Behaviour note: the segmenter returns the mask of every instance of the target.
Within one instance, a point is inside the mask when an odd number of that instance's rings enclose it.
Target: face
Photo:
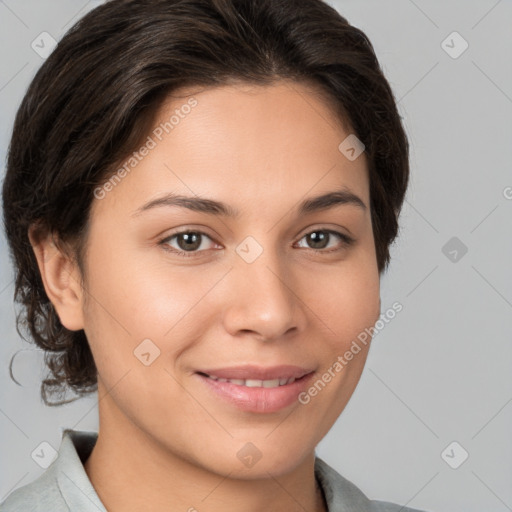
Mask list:
[[[345,356],[360,333],[374,324],[380,313],[379,280],[370,213],[368,171],[364,153],[351,161],[337,147],[350,133],[334,116],[331,107],[312,89],[298,83],[280,82],[270,86],[222,86],[169,99],[160,111],[150,138],[113,184],[97,192],[93,205],[86,260],[87,293],[82,304],[83,324],[99,373],[99,395],[110,392],[99,404],[112,423],[129,422],[165,452],[213,472],[249,479],[289,471],[312,452],[345,407],[357,384],[369,349],[361,343],[349,362]],[[252,469],[236,462],[247,455],[262,456]],[[334,200],[319,202],[311,199],[334,193]],[[205,202],[176,201],[178,195]]]

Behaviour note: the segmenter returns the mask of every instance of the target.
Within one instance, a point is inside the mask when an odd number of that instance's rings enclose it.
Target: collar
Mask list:
[[[95,445],[98,436],[98,432],[81,431],[69,429],[64,429],[55,469],[57,481],[62,495],[70,510],[80,510],[84,512],[107,512],[90,481],[83,465]]]

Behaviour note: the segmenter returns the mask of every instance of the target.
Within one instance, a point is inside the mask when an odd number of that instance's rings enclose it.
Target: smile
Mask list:
[[[211,375],[207,375],[209,378],[219,382],[228,382],[236,385],[250,387],[276,388],[282,386],[293,383],[296,380],[295,377],[288,378],[284,378],[269,380],[245,379],[230,379],[222,378]]]
[[[250,366],[219,369],[213,369],[209,372],[203,370],[195,372],[195,376],[205,386],[207,395],[216,401],[220,400],[223,403],[240,410],[252,413],[275,413],[299,404],[298,395],[308,387],[316,372],[297,367],[284,366],[265,368]]]

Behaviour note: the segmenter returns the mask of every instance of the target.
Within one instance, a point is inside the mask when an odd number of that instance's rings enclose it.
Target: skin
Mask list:
[[[192,94],[199,104],[128,174],[102,199],[94,199],[88,241],[85,288],[80,287],[80,273],[70,257],[49,238],[42,241],[31,238],[45,287],[63,325],[72,330],[85,329],[98,370],[99,438],[84,468],[108,511],[165,510],[239,511],[327,510],[314,476],[314,449],[342,412],[357,385],[367,357],[369,343],[306,405],[296,402],[280,411],[266,414],[245,412],[213,395],[193,372],[201,368],[215,368],[253,363],[262,366],[289,364],[315,368],[319,377],[347,350],[360,332],[374,325],[380,314],[379,279],[370,213],[368,170],[365,154],[350,162],[337,147],[351,132],[334,116],[332,108],[310,85],[281,81],[270,86],[232,85],[198,91],[185,89],[181,98],[170,98],[160,110],[155,127],[186,102],[186,93]],[[141,205],[167,192],[205,197],[223,202],[242,212],[236,220],[175,207],[157,207],[137,216],[132,215]],[[300,201],[342,188],[348,189],[364,202],[366,209],[348,203],[299,217],[296,208]],[[193,258],[166,251],[159,240],[188,228],[206,233]],[[306,234],[329,229],[353,236],[355,241],[349,246],[333,234],[324,247],[312,245]],[[249,235],[264,249],[261,255],[250,265],[234,250]],[[133,352],[148,337],[161,353],[148,367]],[[262,458],[249,469],[236,455],[250,441],[261,451]],[[183,238],[177,237],[166,242],[169,249],[184,250]]]

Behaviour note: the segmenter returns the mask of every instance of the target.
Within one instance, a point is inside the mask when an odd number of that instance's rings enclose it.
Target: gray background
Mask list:
[[[512,1],[341,0],[329,2],[369,36],[395,93],[412,145],[412,180],[401,219],[401,237],[392,249],[392,264],[382,281],[382,312],[398,300],[404,308],[374,339],[365,371],[348,406],[316,452],[372,498],[393,501],[433,512],[512,511],[512,345],[512,265]],[[62,427],[97,430],[96,396],[59,408],[46,408],[38,397],[43,355],[19,339],[14,326],[13,277],[3,234],[0,239],[0,322],[2,329],[0,377],[0,501],[15,488],[28,483],[45,471],[32,460],[31,452],[45,440],[58,450]],[[3,177],[6,153],[15,112],[27,87],[43,59],[31,49],[31,42],[44,30],[59,40],[75,21],[101,1],[4,0],[0,2],[1,73],[0,84],[0,151]],[[470,46],[457,59],[446,53],[441,43],[455,30]],[[16,385],[9,377],[8,360],[18,350],[13,372],[23,386]],[[451,37],[444,46],[453,54],[461,50],[462,40]],[[455,470],[444,461],[457,462],[463,449],[469,453],[468,459]],[[460,444],[443,459],[441,454],[453,440]]]

